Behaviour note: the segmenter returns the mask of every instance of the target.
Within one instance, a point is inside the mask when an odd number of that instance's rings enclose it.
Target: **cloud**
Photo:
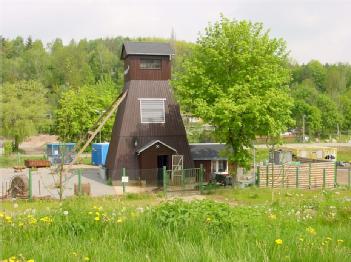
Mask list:
[[[300,62],[307,62],[312,59],[317,59],[323,62],[351,62],[351,31],[349,27],[351,20],[349,13],[351,9],[351,1],[335,1],[269,0],[246,0],[219,0],[215,1],[203,0],[183,0],[177,1],[155,0],[151,1],[133,0],[129,1],[107,0],[98,1],[88,0],[69,1],[65,0],[26,0],[0,0],[1,15],[0,28],[3,36],[13,38],[19,35],[25,37],[31,36],[47,42],[51,41],[58,37],[67,43],[72,39],[111,37],[120,35],[133,37],[140,36],[148,36],[169,37],[173,27],[179,40],[196,41],[199,32],[203,31],[209,22],[217,21],[221,12],[228,17],[238,19],[249,19],[253,21],[261,22],[270,29],[272,36],[284,38],[287,42],[293,58]]]

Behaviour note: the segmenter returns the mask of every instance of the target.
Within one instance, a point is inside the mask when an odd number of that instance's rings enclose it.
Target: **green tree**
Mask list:
[[[294,98],[293,116],[296,122],[297,127],[302,128],[303,122],[303,117],[305,117],[305,125],[306,131],[310,136],[314,136],[319,134],[322,126],[322,114],[320,110],[317,105],[317,101],[320,94],[312,80],[306,79],[300,84],[294,85],[291,89],[291,93],[293,98]]]
[[[1,114],[0,119],[2,128],[1,129],[1,135],[10,138],[14,140],[14,146],[15,150],[18,150],[19,145],[25,138],[38,132],[40,128],[50,124],[47,115],[48,109],[46,96],[46,90],[43,85],[35,81],[19,81],[15,83],[6,83],[0,86],[1,100]]]
[[[319,90],[324,91],[325,89],[324,84],[325,86],[325,81],[327,72],[326,68],[317,60],[311,60],[306,66],[306,78],[312,79],[316,86]]]
[[[340,110],[341,108],[341,113],[343,116],[344,117],[342,127],[344,129],[350,130],[351,128],[351,89],[343,95],[341,99]]]
[[[281,39],[271,39],[261,23],[253,23],[245,21],[234,21],[221,17],[220,21],[207,27],[204,34],[200,36],[191,56],[184,63],[184,69],[181,74],[177,74],[173,82],[181,103],[194,114],[215,127],[215,133],[219,142],[227,143],[229,160],[237,167],[238,165],[248,167],[250,157],[250,149],[257,135],[268,136],[276,139],[292,122],[291,115],[292,100],[285,91],[290,79],[285,42]]]
[[[88,131],[94,124],[103,112],[104,110],[108,108],[116,97],[117,97],[118,91],[115,84],[110,80],[103,80],[94,85],[87,85],[74,89],[70,89],[63,93],[58,106],[55,116],[55,125],[57,129],[56,131],[61,141],[76,141],[85,136]],[[107,142],[111,137],[112,127],[114,119],[112,117],[105,125],[101,132],[102,140]]]
[[[321,112],[321,117],[322,127],[321,131],[324,136],[332,134],[332,133],[336,133],[337,127],[337,125],[341,125],[342,123],[342,116],[338,110],[337,105],[328,95],[324,94],[320,94],[318,97],[317,101],[317,105]]]

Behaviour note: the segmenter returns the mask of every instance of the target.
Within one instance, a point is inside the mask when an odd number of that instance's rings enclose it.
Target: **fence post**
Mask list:
[[[122,177],[125,177],[126,175],[126,169],[124,168],[122,168]],[[124,195],[125,193],[125,184],[126,183],[122,182],[123,192]]]
[[[334,188],[337,187],[337,166],[335,161],[334,164]]]
[[[260,184],[260,169],[258,165],[257,170],[257,177],[256,184],[259,188]]]
[[[351,168],[349,168],[348,171],[348,188],[350,191],[351,187]]]
[[[167,180],[166,182],[167,178],[167,175],[166,166],[163,166],[163,172],[162,170],[163,174],[163,188],[164,194],[166,197],[167,191]]]
[[[326,184],[326,171],[324,167],[323,169],[323,188],[325,188]]]
[[[185,176],[184,169],[182,169],[181,172],[181,184],[183,191],[185,188]]]
[[[81,169],[79,169],[78,172],[78,195],[80,196],[82,192],[81,187]]]
[[[268,171],[269,171],[268,168],[269,168],[268,165],[267,163],[266,170],[266,186],[267,188],[269,183],[268,182],[268,176],[269,178]]]
[[[29,169],[29,182],[28,180],[29,186],[29,200],[32,200],[32,171],[31,173],[32,169],[30,167]]]
[[[200,164],[200,171],[199,186],[200,192],[202,195],[203,191],[203,177],[204,173],[203,164]]]
[[[309,185],[309,189],[311,189],[311,163],[309,163],[309,170],[308,177]]]
[[[296,188],[299,188],[299,167],[296,167]]]

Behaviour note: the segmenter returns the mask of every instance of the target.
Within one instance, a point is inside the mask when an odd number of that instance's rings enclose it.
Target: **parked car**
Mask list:
[[[336,165],[341,167],[345,167],[347,164],[347,163],[340,161],[336,161]]]

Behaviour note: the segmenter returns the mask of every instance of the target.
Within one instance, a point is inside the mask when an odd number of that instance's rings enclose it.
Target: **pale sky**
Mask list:
[[[271,30],[271,35],[275,37],[283,37],[287,42],[288,48],[291,52],[291,57],[300,63],[305,63],[312,59],[317,59],[324,63],[346,62],[351,64],[351,0],[216,0],[148,0],[123,0],[9,0],[0,0],[0,34],[8,38],[19,36],[26,37],[30,36],[34,39],[40,39],[47,43],[59,37],[66,43],[73,39],[78,40],[84,38],[90,39],[119,36],[144,36],[169,37],[173,27],[178,40],[196,41],[199,32],[203,32],[208,23],[218,20],[221,12],[228,18],[239,20],[246,19],[263,23],[266,28]]]

